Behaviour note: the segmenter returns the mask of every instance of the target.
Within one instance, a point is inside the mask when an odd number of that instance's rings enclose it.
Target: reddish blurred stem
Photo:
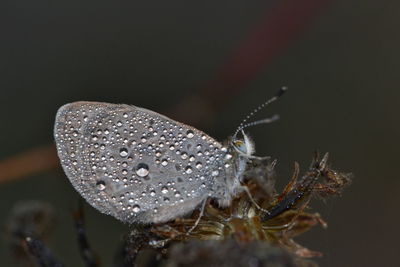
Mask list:
[[[59,161],[56,152],[55,146],[52,144],[46,146],[40,147],[30,150],[9,158],[5,160],[0,162],[0,183],[20,178],[29,175],[41,172],[48,171],[59,166]]]
[[[224,99],[227,95],[231,95],[244,89],[247,83],[254,79],[257,74],[273,63],[276,58],[285,52],[289,46],[293,44],[296,39],[307,29],[308,24],[314,20],[320,13],[323,7],[325,7],[329,0],[285,0],[277,2],[275,7],[268,9],[259,22],[244,41],[233,52],[217,74],[216,78],[211,82],[207,88],[207,97],[211,99]]]

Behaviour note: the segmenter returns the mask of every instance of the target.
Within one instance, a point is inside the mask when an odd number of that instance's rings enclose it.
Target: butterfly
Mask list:
[[[57,150],[63,169],[73,186],[89,204],[101,212],[112,216],[126,223],[162,223],[186,215],[200,206],[204,207],[207,199],[214,199],[222,207],[229,206],[233,198],[247,188],[242,183],[248,162],[254,157],[254,142],[243,132],[244,128],[262,123],[267,123],[276,120],[278,116],[246,124],[247,119],[259,110],[276,100],[287,88],[282,88],[278,94],[261,105],[244,119],[226,146],[196,128],[173,120],[163,115],[147,109],[130,105],[95,102],[75,102],[64,105],[58,110],[55,121],[54,134]]]

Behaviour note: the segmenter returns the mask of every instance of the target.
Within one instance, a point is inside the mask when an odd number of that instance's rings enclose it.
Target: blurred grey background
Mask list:
[[[250,132],[255,141],[258,155],[270,155],[279,159],[278,172],[281,186],[289,179],[294,161],[299,161],[304,170],[308,165],[315,149],[330,152],[332,166],[337,170],[353,172],[355,176],[353,183],[342,196],[323,203],[314,200],[312,207],[328,221],[329,227],[326,231],[317,226],[298,240],[306,247],[324,252],[324,257],[316,261],[323,266],[398,266],[400,183],[398,172],[399,133],[400,33],[400,1],[353,0],[321,1],[303,0],[313,12],[298,11],[307,17],[307,23],[292,32],[279,23],[298,21],[296,8],[292,16],[278,18],[279,11],[288,10],[302,1],[255,0],[251,1],[85,1],[7,0],[0,3],[0,120],[2,124],[0,135],[0,160],[53,142],[52,129],[56,110],[66,102],[88,100],[131,104],[151,109],[195,126],[221,141],[232,133],[246,114],[274,94],[279,87],[287,86],[291,89],[281,100],[260,113],[257,119],[279,113],[282,119],[274,124],[252,128]],[[15,203],[22,200],[39,199],[51,203],[57,211],[57,225],[49,244],[57,256],[68,266],[83,266],[79,256],[70,211],[76,204],[78,197],[60,168],[53,169],[0,184],[0,221],[2,225]],[[110,217],[100,214],[89,206],[85,206],[89,239],[107,267],[111,263],[115,248],[127,227]],[[237,76],[229,72],[231,58],[235,59],[251,36],[264,27],[276,29],[267,35],[273,44],[276,38],[282,42],[271,57],[263,57],[253,72],[236,83]],[[16,265],[9,255],[5,241],[0,242],[0,259],[2,267]],[[228,68],[228,76],[220,77]],[[250,68],[238,65],[245,70]]]

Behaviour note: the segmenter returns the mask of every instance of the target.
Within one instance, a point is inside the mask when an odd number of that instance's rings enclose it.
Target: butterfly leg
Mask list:
[[[201,205],[201,207],[199,215],[194,224],[186,233],[186,235],[190,235],[190,234],[198,225],[201,219],[204,214],[205,206],[207,202],[207,198],[205,199],[204,199]]]
[[[164,247],[167,243],[177,238],[178,237],[186,236],[186,237],[190,236],[191,232],[197,227],[200,221],[204,214],[205,208],[207,202],[207,198],[201,202],[201,205],[200,212],[195,222],[194,223],[186,233],[180,232],[176,232],[176,235],[172,237],[163,239],[161,240],[153,240],[149,241],[149,245],[154,248],[160,248]],[[171,227],[170,231],[176,231],[175,229]]]
[[[252,196],[250,191],[249,190],[247,186],[243,185],[242,185],[238,188],[241,189],[246,192],[246,193],[248,196],[250,200],[256,207],[256,208],[260,210],[268,215],[271,213],[268,210],[264,209],[256,203],[256,202]]]

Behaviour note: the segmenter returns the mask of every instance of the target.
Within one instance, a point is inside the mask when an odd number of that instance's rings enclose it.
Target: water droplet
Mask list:
[[[214,176],[218,176],[219,175],[219,171],[217,170],[213,170],[215,171],[212,171],[211,175]]]
[[[128,156],[128,149],[126,148],[121,148],[119,153],[121,157],[125,157]]]
[[[140,210],[140,206],[138,205],[134,205],[132,209],[133,212],[138,213]]]
[[[202,163],[201,162],[197,162],[196,165],[197,170],[198,169],[202,168]]]
[[[184,151],[181,155],[182,160],[183,159],[187,159],[188,158],[188,154],[185,152]]]
[[[149,167],[148,165],[144,163],[139,163],[141,164],[138,164],[137,168],[136,173],[138,176],[143,177],[147,176],[149,173]]]
[[[168,188],[166,187],[162,187],[161,192],[164,194],[168,193]]]
[[[188,174],[191,174],[193,172],[192,167],[188,166],[185,168],[185,172]]]
[[[166,166],[168,164],[168,160],[167,159],[163,159],[161,163],[162,166]]]
[[[106,186],[105,187],[105,182],[103,181],[98,181],[96,184],[97,189],[101,191],[105,190]]]
[[[225,157],[226,160],[228,160],[232,158],[232,155],[230,154],[226,154]]]
[[[136,147],[134,146],[138,143],[134,140],[131,140],[129,144],[130,147]]]
[[[192,130],[188,130],[187,133],[187,138],[193,138],[194,136],[194,132]]]

